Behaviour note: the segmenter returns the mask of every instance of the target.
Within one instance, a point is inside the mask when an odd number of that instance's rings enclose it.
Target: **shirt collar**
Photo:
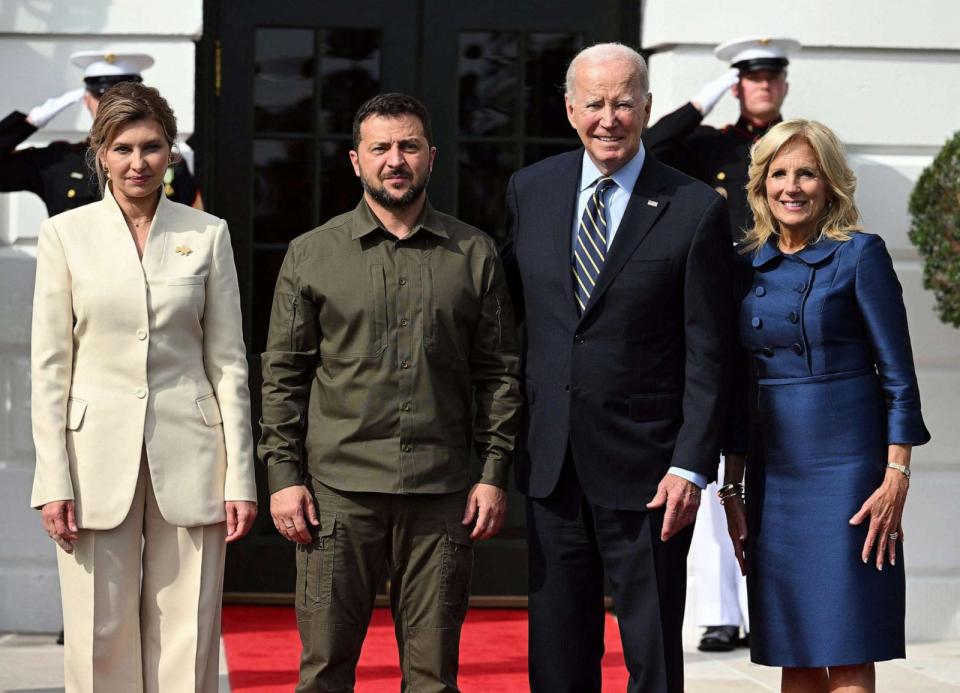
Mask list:
[[[365,199],[363,197],[355,209],[351,221],[351,238],[355,240],[369,234],[378,229],[382,229],[383,225],[370,208]],[[449,234],[444,226],[441,216],[433,208],[427,199],[408,239],[412,237],[421,229],[443,238],[449,238]]]
[[[638,152],[623,166],[610,176],[618,186],[631,195],[644,163],[645,157],[645,150],[641,141]],[[598,168],[585,150],[583,154],[583,161],[579,191],[581,192],[593,186],[599,178],[605,176]]]
[[[816,265],[831,256],[841,245],[842,241],[828,238],[823,238],[815,243],[811,244],[792,254],[792,256],[808,265]],[[776,236],[771,236],[765,244],[759,248],[752,261],[753,267],[758,268],[783,254],[778,247],[778,240]]]

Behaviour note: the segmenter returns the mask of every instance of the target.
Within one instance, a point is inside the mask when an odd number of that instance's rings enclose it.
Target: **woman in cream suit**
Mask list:
[[[67,692],[216,692],[224,546],[248,532],[256,513],[247,374],[237,279],[225,221],[168,200],[161,190],[176,136],[175,116],[157,90],[130,82],[114,86],[102,99],[91,133],[91,148],[104,199],[53,217],[43,224],[39,238],[32,332],[32,417],[37,460],[31,505],[41,509],[46,532],[56,541],[64,612],[66,688]]]

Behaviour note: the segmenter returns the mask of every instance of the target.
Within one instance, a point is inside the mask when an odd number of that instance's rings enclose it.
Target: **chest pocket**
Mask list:
[[[331,265],[326,273],[323,302],[319,320],[322,330],[320,349],[323,358],[370,358],[380,356],[387,346],[386,284],[383,264],[373,264],[365,266],[345,261]],[[358,275],[364,279],[360,282],[356,281]],[[294,322],[299,318],[295,313]]]

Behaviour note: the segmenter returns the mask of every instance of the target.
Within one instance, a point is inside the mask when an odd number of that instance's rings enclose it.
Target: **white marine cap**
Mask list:
[[[742,74],[758,70],[764,70],[783,71],[789,62],[788,57],[791,53],[799,51],[801,46],[799,42],[793,39],[752,36],[728,41],[718,45],[714,51],[716,57],[738,69]]]
[[[128,81],[142,82],[140,73],[154,64],[154,58],[148,54],[137,52],[127,52],[104,50],[88,50],[76,52],[70,56],[72,64],[84,70],[84,79],[87,89],[101,95],[108,88],[119,82]]]

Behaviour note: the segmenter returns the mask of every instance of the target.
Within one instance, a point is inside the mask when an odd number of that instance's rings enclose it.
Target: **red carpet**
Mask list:
[[[300,647],[293,607],[227,606],[223,610],[223,632],[232,690],[238,693],[290,693],[296,684]],[[464,693],[507,693],[527,691],[527,614],[525,610],[502,610],[472,609],[468,615],[461,639],[460,686]],[[397,653],[391,616],[387,609],[375,609],[357,670],[357,693],[398,693],[400,680]],[[626,686],[626,673],[616,621],[608,615],[606,625],[606,654],[603,661],[604,691],[623,691]]]

